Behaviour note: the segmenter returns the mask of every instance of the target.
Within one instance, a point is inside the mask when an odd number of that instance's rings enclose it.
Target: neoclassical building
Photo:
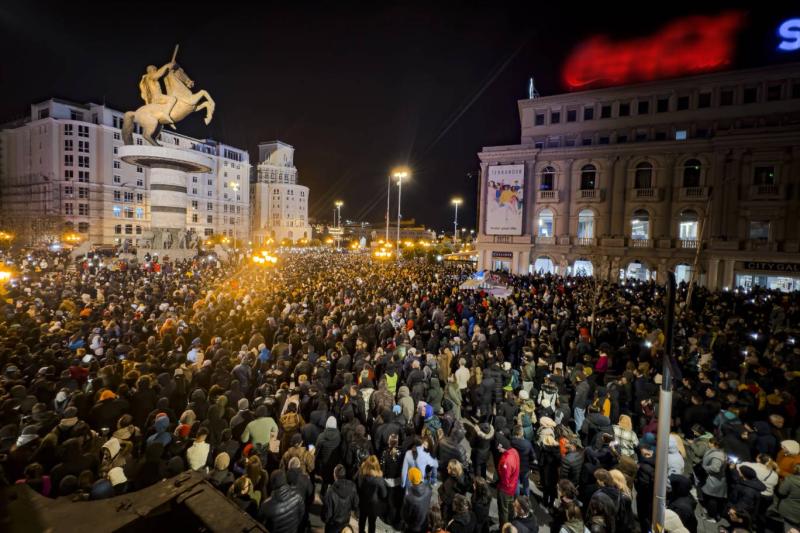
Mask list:
[[[538,271],[596,275],[605,279],[632,278],[665,280],[668,271],[674,270],[679,280],[688,279],[696,263],[696,278],[702,285],[717,288],[758,285],[800,291],[800,67],[798,63],[724,72],[626,86],[591,90],[518,101],[522,137],[519,145],[486,147],[478,154],[481,162],[481,193],[479,211],[479,267],[522,273]],[[507,206],[492,176],[500,176],[502,165],[516,165],[524,176],[523,187],[508,185],[520,202],[501,231],[493,221],[499,205]]]

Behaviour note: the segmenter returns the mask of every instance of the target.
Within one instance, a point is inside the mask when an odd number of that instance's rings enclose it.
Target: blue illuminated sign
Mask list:
[[[785,52],[795,51],[800,49],[800,18],[793,18],[785,21],[780,25],[777,32],[782,41],[778,45],[778,50]]]

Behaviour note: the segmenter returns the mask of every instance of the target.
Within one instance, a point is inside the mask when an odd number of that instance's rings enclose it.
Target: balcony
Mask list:
[[[537,193],[537,201],[540,203],[547,203],[552,202],[554,203],[559,202],[559,191],[555,190],[538,190]]]
[[[535,239],[535,243],[541,245],[552,245],[556,244],[556,237],[536,236]]]
[[[753,239],[746,241],[746,249],[754,251],[769,252],[773,252],[777,251],[777,243],[769,241],[765,239]]]
[[[679,239],[677,242],[677,247],[681,249],[692,249],[696,250],[699,245],[699,241],[696,239]]]
[[[604,189],[581,189],[577,191],[577,200],[585,202],[602,202],[604,199]]]
[[[754,201],[773,200],[783,200],[786,196],[785,185],[769,184],[766,185],[751,185],[749,193],[749,199]]]
[[[661,192],[661,188],[654,188],[643,188],[633,189],[631,192],[630,197],[640,201],[654,201],[652,202],[660,201],[662,196]]]
[[[596,238],[584,238],[576,237],[572,239],[575,246],[596,246]]]
[[[709,191],[708,187],[682,187],[680,189],[679,196],[680,200],[688,201],[703,200],[707,200]]]
[[[628,238],[627,241],[628,247],[633,248],[653,248],[653,239]]]

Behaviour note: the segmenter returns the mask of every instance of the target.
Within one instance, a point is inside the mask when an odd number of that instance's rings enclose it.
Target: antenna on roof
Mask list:
[[[529,99],[535,99],[539,97],[539,94],[535,87],[534,81],[534,77],[530,77],[529,80],[528,89]]]

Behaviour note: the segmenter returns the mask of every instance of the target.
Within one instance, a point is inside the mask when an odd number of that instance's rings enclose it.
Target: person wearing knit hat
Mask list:
[[[413,467],[408,470],[408,480],[412,486],[421,484],[423,479],[422,472],[418,468]]]
[[[102,392],[100,396],[100,401],[102,402],[103,401],[116,399],[116,394],[112,391],[107,389]]]
[[[329,416],[326,421],[325,426],[326,429],[337,429],[337,421],[335,417],[333,416]]]

